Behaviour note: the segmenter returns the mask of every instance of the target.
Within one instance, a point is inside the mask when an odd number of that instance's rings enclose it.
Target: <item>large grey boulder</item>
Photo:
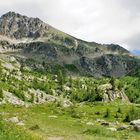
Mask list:
[[[116,88],[117,89],[113,89],[112,85],[109,83],[108,84],[104,84],[99,86],[98,89],[103,95],[103,101],[105,102],[114,101],[118,99],[126,102],[129,102],[129,100],[127,96],[125,94],[123,90],[120,90]]]

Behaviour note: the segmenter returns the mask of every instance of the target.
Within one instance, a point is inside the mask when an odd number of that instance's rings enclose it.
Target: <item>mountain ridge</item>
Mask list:
[[[51,63],[60,65],[64,68],[64,65],[74,65],[82,74],[86,74],[92,76],[104,76],[102,75],[109,76],[122,76],[132,71],[140,66],[139,61],[136,57],[132,56],[130,52],[122,47],[118,45],[114,44],[101,44],[94,42],[89,42],[78,39],[72,36],[58,30],[54,28],[50,25],[42,21],[38,18],[31,18],[19,14],[14,12],[9,12],[5,14],[0,18],[0,53],[6,53],[13,56],[18,57],[29,59],[32,59],[41,63],[46,63],[47,65]]]

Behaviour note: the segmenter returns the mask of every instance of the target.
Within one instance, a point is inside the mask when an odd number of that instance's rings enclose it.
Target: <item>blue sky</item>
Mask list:
[[[0,15],[4,14],[9,11],[14,11],[21,14],[26,15],[30,17],[38,17],[49,24],[69,34],[81,39],[88,41],[92,41],[104,44],[112,44],[110,43],[118,44],[122,46],[132,52],[139,54],[140,52],[140,0],[0,0]]]
[[[132,53],[138,55],[140,55],[140,50],[133,50]]]

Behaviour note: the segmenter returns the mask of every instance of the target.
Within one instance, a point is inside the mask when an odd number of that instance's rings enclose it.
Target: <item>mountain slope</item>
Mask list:
[[[28,60],[33,59],[35,62],[35,64],[44,64],[44,66],[50,64],[59,65],[64,68],[68,73],[70,69],[65,69],[65,65],[69,65],[76,68],[82,75],[99,76],[105,75],[106,76],[122,76],[133,71],[140,66],[140,61],[129,53],[129,51],[118,45],[113,44],[109,45],[104,44],[104,45],[93,42],[88,42],[78,39],[60,31],[47,24],[43,22],[37,18],[30,18],[13,12],[9,12],[0,18],[0,49],[1,53],[6,53],[9,55],[13,55],[18,58],[23,60],[24,59]]]

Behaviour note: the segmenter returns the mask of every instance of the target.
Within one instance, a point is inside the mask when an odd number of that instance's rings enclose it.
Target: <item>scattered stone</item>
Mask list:
[[[8,115],[10,113],[4,112],[0,112],[0,115]]]
[[[120,126],[117,130],[124,130],[129,128],[131,126],[127,125],[124,124]]]
[[[106,120],[96,119],[95,123],[96,122],[102,124],[100,125],[105,125],[106,126],[110,125],[110,123],[105,121]]]
[[[49,137],[48,140],[64,140],[64,138],[62,137]]]
[[[134,130],[138,131],[139,133],[140,131],[140,119],[136,120],[132,121],[131,120],[130,125],[133,125],[134,126]]]
[[[65,91],[70,91],[71,89],[71,88],[65,85],[63,87]]]
[[[7,120],[13,123],[19,123],[19,120],[17,116],[15,117],[10,118]]]
[[[31,130],[37,130],[41,128],[37,125],[35,125],[29,128]]]
[[[112,123],[114,125],[119,125],[119,122],[117,121]]]
[[[51,118],[58,118],[58,116],[52,115],[47,117]]]
[[[105,121],[104,120],[98,119],[97,118],[95,122],[101,123]]]
[[[65,108],[69,107],[73,105],[72,102],[67,99],[63,99],[65,100],[61,101],[61,106]]]
[[[130,122],[130,125],[140,125],[140,119],[136,120],[134,120]]]
[[[22,126],[26,125],[21,121],[22,122],[18,122],[17,125]]]
[[[102,122],[101,125],[108,126],[109,126],[109,122]]]
[[[22,120],[21,122],[18,117],[17,115],[16,117],[13,117],[5,120],[11,122],[17,124],[15,125],[24,126],[25,125]]]
[[[113,132],[117,131],[117,129],[112,127],[113,128],[108,128],[106,129]]]
[[[90,122],[85,123],[88,125],[94,125],[94,123]]]

